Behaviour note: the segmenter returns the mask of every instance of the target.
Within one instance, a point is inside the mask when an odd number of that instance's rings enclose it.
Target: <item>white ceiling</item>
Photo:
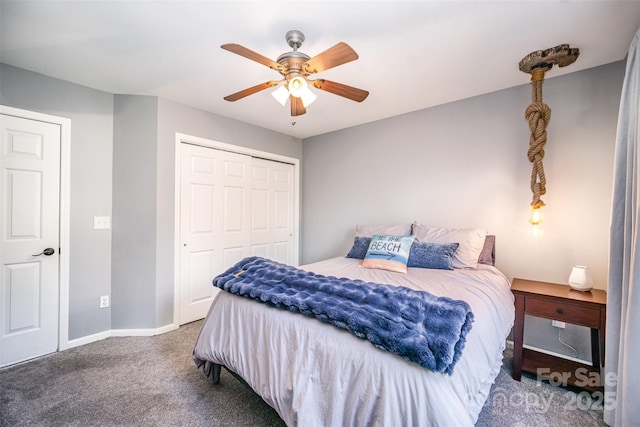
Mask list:
[[[530,76],[519,71],[518,62],[528,53],[564,44],[581,49],[576,63],[564,68],[555,67],[546,74],[548,78],[622,60],[640,24],[640,0],[476,1],[303,1],[292,2],[202,1],[51,1],[0,0],[1,62],[116,94],[154,95],[293,136],[304,138],[526,83]],[[361,58],[316,75],[370,91],[369,97],[361,104],[317,89],[318,100],[306,110],[308,114],[294,118],[271,97],[269,89],[232,103],[222,100],[227,95],[268,80],[279,80],[280,74],[258,63],[221,49],[220,44],[237,43],[274,60],[289,49],[284,36],[289,29],[301,29],[307,38],[300,50],[312,57],[341,41],[347,42]]]

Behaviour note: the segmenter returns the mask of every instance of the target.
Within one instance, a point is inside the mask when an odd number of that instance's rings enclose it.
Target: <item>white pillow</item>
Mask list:
[[[379,224],[365,225],[357,224],[356,227],[356,237],[371,237],[375,234],[382,235],[387,235],[402,236],[411,235],[412,228],[412,224],[394,224],[390,225],[386,224]]]
[[[458,243],[459,247],[454,254],[452,265],[455,268],[477,268],[478,258],[483,248],[487,232],[481,229],[462,229],[442,228],[428,227],[416,224],[413,231],[417,242],[438,243]]]

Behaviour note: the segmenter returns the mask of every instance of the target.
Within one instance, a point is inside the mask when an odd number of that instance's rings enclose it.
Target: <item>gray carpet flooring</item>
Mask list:
[[[191,359],[191,351],[202,322],[195,322],[168,333],[153,337],[138,337],[110,338],[64,351],[0,370],[0,426],[261,426],[283,426],[276,412],[247,387],[223,370],[220,385],[214,385],[198,371]],[[524,377],[520,383],[510,377],[511,351],[507,348],[504,364],[478,420],[477,426],[604,426],[598,402],[585,393],[571,391],[546,384],[539,384],[531,377]]]

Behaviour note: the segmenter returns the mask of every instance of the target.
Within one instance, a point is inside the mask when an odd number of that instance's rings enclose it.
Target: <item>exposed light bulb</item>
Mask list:
[[[537,226],[543,221],[543,214],[540,207],[533,207],[531,213],[531,215],[529,221],[532,225]]]
[[[291,96],[300,98],[302,101],[302,103],[305,108],[312,104],[317,98],[317,95],[310,90],[306,81],[303,77],[298,76],[291,79],[288,84],[288,90]]]
[[[305,89],[307,89],[307,83],[303,77],[298,76],[291,79],[288,84],[288,89],[291,94],[296,97],[300,97]]]

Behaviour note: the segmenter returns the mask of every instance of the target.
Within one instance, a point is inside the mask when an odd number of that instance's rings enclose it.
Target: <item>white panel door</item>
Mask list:
[[[294,195],[294,165],[261,159],[252,158],[251,170],[251,254],[267,258],[287,264],[295,264],[293,243],[294,225],[293,211]]]
[[[243,258],[250,254],[249,206],[250,202],[250,167],[251,157],[234,153],[181,143],[180,216],[180,246],[179,323],[184,324],[204,317],[217,291],[212,284],[213,278]]]
[[[0,115],[1,136],[0,169],[1,208],[0,257],[2,270],[0,274],[0,367],[57,351],[58,342],[59,302],[59,202],[60,180],[60,125],[4,115]]]

